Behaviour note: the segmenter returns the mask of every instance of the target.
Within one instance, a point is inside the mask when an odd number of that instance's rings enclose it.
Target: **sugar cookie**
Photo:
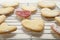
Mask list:
[[[33,5],[22,5],[22,9],[25,10],[31,11],[32,15],[35,11],[36,13],[37,7]]]
[[[9,33],[15,31],[16,31],[17,27],[15,26],[9,26],[5,23],[2,23],[0,26],[0,34]]]
[[[15,1],[10,0],[12,1],[7,1],[1,4],[3,7],[14,7],[14,8],[18,6],[19,4],[19,2]]]
[[[1,15],[0,18],[0,22],[1,24],[4,20],[5,22],[6,16],[5,15]]]
[[[44,21],[42,19],[38,19],[30,20],[26,19],[22,21],[22,23],[23,27],[24,27],[32,31],[39,32],[41,32],[44,28]]]
[[[60,17],[55,17],[55,21],[60,24]]]
[[[52,10],[48,8],[45,8],[41,9],[41,15],[48,18],[52,18],[58,16],[60,13],[58,10]]]
[[[0,14],[9,14],[13,12],[14,10],[14,8],[12,7],[9,7],[5,8],[0,8],[0,12],[1,10]]]
[[[20,11],[16,11],[16,16],[17,14],[18,19],[28,19],[30,17],[31,13],[30,11],[25,11],[27,10],[22,11],[18,10]]]
[[[40,1],[38,4],[39,7],[44,8],[53,8],[57,5],[53,2],[51,1]]]

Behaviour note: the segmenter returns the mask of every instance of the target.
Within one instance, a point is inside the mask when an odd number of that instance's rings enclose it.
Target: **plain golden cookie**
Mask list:
[[[12,7],[7,7],[5,8],[0,8],[0,12],[1,10],[0,14],[4,14],[3,15],[12,13],[14,10],[14,8]]]
[[[58,23],[60,23],[60,17],[55,17],[55,21]]]
[[[8,33],[13,32],[17,30],[17,27],[15,26],[9,26],[5,23],[2,23],[0,26],[0,34]]]
[[[6,16],[5,15],[1,15],[0,18],[0,23],[4,22],[6,18]]]
[[[30,20],[26,19],[22,21],[22,23],[23,27],[24,27],[32,31],[39,32],[43,30],[44,28],[44,21],[42,19],[38,19]]]
[[[31,5],[22,5],[22,9],[25,10],[33,12],[32,13],[32,14],[36,12],[37,10],[37,6]]]
[[[59,16],[60,13],[59,10],[52,10],[48,8],[44,8],[42,9],[41,10],[41,15],[48,18],[52,18],[58,16]]]
[[[51,1],[40,1],[38,4],[39,7],[44,8],[53,8],[57,5],[53,2]]]
[[[14,7],[14,8],[18,6],[19,4],[19,2],[15,1],[14,1],[10,0],[12,1],[7,1],[2,3],[1,5],[4,7]]]

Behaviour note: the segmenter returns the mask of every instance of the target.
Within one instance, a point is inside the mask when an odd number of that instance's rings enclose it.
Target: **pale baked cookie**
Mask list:
[[[57,5],[53,2],[51,1],[40,1],[38,4],[39,7],[44,8],[53,8]]]
[[[24,11],[26,10],[22,11],[18,10],[20,11],[16,11],[17,18],[21,20],[23,19],[27,19],[30,18],[31,12],[29,11]]]
[[[12,7],[8,7],[4,8],[0,8],[0,12],[1,10],[0,14],[9,14],[13,12],[14,10],[14,8]]]
[[[52,33],[54,33],[54,36],[59,37],[60,37],[60,27],[55,25],[51,25]]]
[[[11,1],[13,0],[9,1],[6,1],[1,4],[3,7],[14,7],[14,8],[18,6],[19,4],[19,2],[15,1]]]
[[[60,17],[55,17],[55,21],[60,24]]]
[[[22,23],[23,27],[31,31],[40,32],[44,29],[44,21],[42,19],[38,19],[30,20],[26,19],[22,21]]]
[[[23,5],[21,6],[23,10],[26,10],[31,11],[32,14],[36,12],[37,10],[37,6],[31,5]]]
[[[9,26],[5,23],[2,23],[0,26],[0,34],[9,33],[17,30],[17,27],[15,26]]]
[[[48,8],[45,8],[41,9],[41,15],[48,18],[52,18],[58,16],[60,14],[59,10],[52,10]]]
[[[1,15],[0,18],[0,22],[1,24],[4,20],[5,22],[6,16],[5,15]]]

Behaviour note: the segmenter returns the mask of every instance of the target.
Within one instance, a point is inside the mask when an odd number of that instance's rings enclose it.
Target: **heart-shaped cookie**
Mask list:
[[[21,19],[25,19],[30,18],[31,12],[29,11],[23,10],[25,11],[18,10],[20,11],[16,11],[17,18],[21,20]]]
[[[44,29],[44,21],[42,19],[38,19],[30,20],[26,19],[22,21],[22,23],[23,27],[24,27],[32,31],[40,32],[41,31]]]
[[[14,7],[14,8],[19,5],[19,2],[14,0],[9,0],[11,1],[6,1],[0,4],[4,7]]]
[[[59,10],[52,10],[48,8],[44,8],[40,10],[42,11],[41,12],[42,16],[49,18],[52,18],[58,16],[60,14]]]
[[[60,24],[60,17],[55,17],[55,21]]]
[[[0,22],[1,24],[4,20],[5,22],[6,16],[5,15],[1,15],[0,18]]]
[[[54,8],[56,6],[55,2],[51,1],[39,1],[38,6],[42,8]]]
[[[2,23],[0,26],[0,34],[9,33],[14,31],[18,28],[15,26],[9,26],[5,23]]]
[[[12,7],[8,7],[4,8],[0,8],[0,12],[1,10],[0,14],[4,14],[2,15],[12,13],[14,10],[14,8]]]
[[[25,10],[31,11],[31,13],[35,13],[37,9],[37,6],[35,5],[22,5],[22,9]]]

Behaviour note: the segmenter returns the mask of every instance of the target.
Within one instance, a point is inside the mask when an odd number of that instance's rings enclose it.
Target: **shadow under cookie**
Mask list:
[[[8,33],[6,34],[0,34],[0,38],[4,38],[3,39],[7,38],[11,38],[17,34],[12,33]]]
[[[38,37],[42,36],[43,32],[44,31],[39,32],[35,32],[26,28],[23,27],[22,29],[24,33],[25,33],[31,36]]]
[[[44,19],[46,21],[54,21],[54,17],[50,18],[51,17],[47,17],[41,16],[43,20]]]

